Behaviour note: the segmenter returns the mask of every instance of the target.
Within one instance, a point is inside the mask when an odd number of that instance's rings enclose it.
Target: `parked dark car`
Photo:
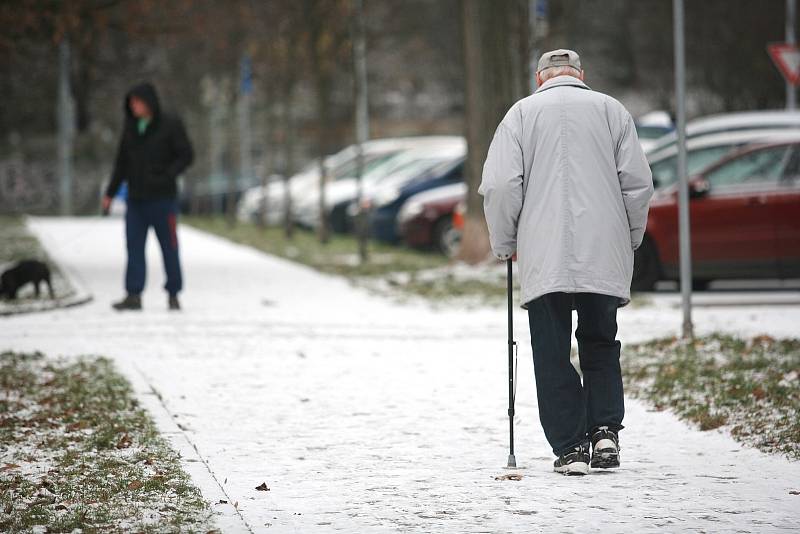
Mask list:
[[[466,198],[467,187],[465,183],[461,182],[431,189],[417,194],[409,198],[400,210],[397,219],[398,233],[403,242],[408,246],[420,248],[434,248],[448,256],[454,256],[457,252],[460,245],[461,232],[453,226],[453,214],[457,205]]]
[[[396,243],[400,241],[397,225],[397,216],[404,203],[412,196],[418,193],[446,185],[463,182],[465,158],[461,157],[453,161],[448,162],[407,182],[398,184],[387,184],[375,193],[370,200],[370,209],[369,224],[371,235],[378,240],[390,243]]]
[[[703,289],[711,280],[738,278],[792,278],[800,276],[800,141],[750,146],[738,151],[690,179],[691,248],[695,289]],[[679,253],[677,191],[674,185],[658,192],[651,203],[650,213],[643,244],[636,252],[633,285],[634,290],[651,290],[659,279],[677,280],[679,275]]]

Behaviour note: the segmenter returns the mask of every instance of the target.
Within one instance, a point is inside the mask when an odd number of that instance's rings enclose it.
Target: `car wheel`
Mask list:
[[[655,289],[655,284],[659,280],[661,268],[657,252],[655,246],[646,235],[641,245],[635,252],[633,275],[631,287],[632,291],[651,291]]]
[[[461,242],[461,232],[453,226],[452,217],[446,216],[439,220],[434,227],[434,243],[441,252],[448,257],[453,257],[458,254]]]

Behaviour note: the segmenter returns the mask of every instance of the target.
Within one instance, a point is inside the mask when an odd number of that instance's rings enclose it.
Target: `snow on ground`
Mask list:
[[[668,413],[651,412],[641,403],[629,399],[622,441],[622,470],[569,479],[552,473],[552,457],[537,420],[526,314],[518,309],[515,329],[520,348],[516,453],[522,481],[495,481],[503,473],[507,452],[505,313],[501,307],[435,309],[422,305],[401,305],[354,288],[346,282],[185,227],[179,230],[186,281],[182,313],[167,312],[161,261],[155,239],[148,241],[149,281],[142,313],[114,314],[108,304],[122,295],[124,236],[120,219],[37,219],[29,223],[54,259],[81,275],[95,299],[84,307],[2,319],[0,349],[41,350],[49,354],[101,354],[113,357],[132,380],[167,437],[184,455],[188,469],[209,500],[238,502],[238,512],[229,504],[214,504],[225,532],[562,532],[585,532],[587,528],[618,532],[706,531],[798,531],[800,498],[800,464],[741,447],[724,433],[693,431]],[[799,336],[800,304],[767,293],[759,303],[701,306],[694,315],[699,333],[722,330],[742,335]],[[620,311],[620,338],[627,343],[678,333],[681,318],[673,297],[656,294],[649,305]],[[271,492],[254,490],[265,481]]]

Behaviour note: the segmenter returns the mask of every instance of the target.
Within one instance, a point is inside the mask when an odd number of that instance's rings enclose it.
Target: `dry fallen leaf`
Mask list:
[[[270,491],[270,489],[266,484],[264,481],[263,483],[256,487],[255,489],[259,491]]]
[[[496,480],[500,481],[505,480],[519,481],[522,479],[522,475],[516,474],[505,474],[507,475],[503,475],[495,477],[495,481]]]
[[[15,469],[20,467],[19,465],[11,463],[7,463],[2,467],[0,467],[0,471],[4,471],[12,469]]]
[[[128,484],[128,489],[131,490],[136,490],[140,489],[143,485],[142,481],[134,480]]]
[[[131,445],[132,441],[128,434],[124,433],[117,442],[116,447],[118,449],[128,448]]]
[[[86,423],[83,421],[77,421],[66,426],[66,431],[71,432],[82,429],[86,427]]]

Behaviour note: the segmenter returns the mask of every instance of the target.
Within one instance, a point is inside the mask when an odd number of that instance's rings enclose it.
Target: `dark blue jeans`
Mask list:
[[[555,454],[560,455],[580,444],[588,441],[588,433],[601,425],[616,431],[621,430],[624,413],[623,388],[620,365],[620,344],[616,339],[617,328],[616,317],[619,298],[591,293],[549,293],[528,303],[529,321],[532,339],[533,355],[539,413],[545,435]],[[572,325],[572,309],[577,309],[578,323],[576,334],[583,382],[570,361]]]
[[[166,275],[165,288],[170,295],[177,295],[182,288],[182,277],[178,251],[178,245],[176,229],[177,217],[177,202],[173,199],[157,199],[153,200],[129,200],[125,217],[128,260],[126,272],[125,285],[128,294],[139,294],[144,290],[146,275],[145,244],[149,228],[153,227],[161,248]]]

